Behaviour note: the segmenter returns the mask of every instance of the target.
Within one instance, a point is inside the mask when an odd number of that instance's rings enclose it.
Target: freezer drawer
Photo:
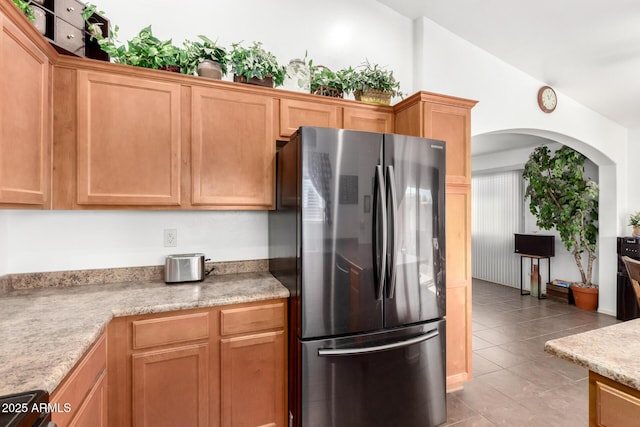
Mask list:
[[[445,320],[423,325],[346,338],[301,342],[301,372],[299,418],[303,427],[336,427],[381,426],[425,427],[438,425],[446,422],[445,348]]]

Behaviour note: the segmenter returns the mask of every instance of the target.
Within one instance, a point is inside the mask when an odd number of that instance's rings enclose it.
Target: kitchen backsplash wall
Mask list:
[[[0,211],[0,274],[19,273],[158,265],[163,265],[167,254],[201,252],[216,262],[264,259],[268,258],[267,212],[211,212],[195,211],[183,212],[161,211],[17,211]],[[177,247],[164,247],[164,229],[177,229]]]

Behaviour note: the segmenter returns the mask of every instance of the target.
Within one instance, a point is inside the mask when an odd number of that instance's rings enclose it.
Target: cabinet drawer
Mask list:
[[[635,425],[640,416],[640,399],[615,388],[609,386],[600,382],[596,382],[597,425],[607,427],[628,426]]]
[[[83,32],[79,29],[73,26],[59,18],[56,18],[55,33],[55,43],[69,51],[78,55],[83,55],[84,51],[84,47]]]
[[[85,399],[95,384],[103,377],[106,370],[106,340],[103,334],[80,362],[66,378],[62,384],[53,392],[51,399],[51,403],[57,403],[62,408],[68,407],[72,410],[70,412],[58,411],[53,414],[53,420],[59,427],[63,427],[67,426],[76,412],[82,405]]]
[[[173,316],[143,320],[132,321],[133,343],[133,350],[138,349],[197,340],[209,338],[209,312]]]
[[[222,336],[240,333],[245,333],[250,332],[284,327],[284,316],[285,310],[283,302],[265,305],[244,307],[231,309],[225,309],[221,310],[221,320],[220,324]]]
[[[83,11],[85,6],[82,4],[74,0],[56,0],[55,9],[56,15],[65,21],[78,29],[84,28],[84,20],[82,16]]]

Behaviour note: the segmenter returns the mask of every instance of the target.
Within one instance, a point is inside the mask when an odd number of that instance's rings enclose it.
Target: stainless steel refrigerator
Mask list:
[[[446,421],[445,338],[445,142],[414,137],[323,128],[301,127],[277,153],[276,210],[269,213],[270,270],[291,292],[289,311],[289,407],[290,425],[307,427],[436,426]]]

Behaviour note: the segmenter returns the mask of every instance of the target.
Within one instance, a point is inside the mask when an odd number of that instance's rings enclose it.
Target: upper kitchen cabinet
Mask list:
[[[394,133],[394,117],[392,109],[387,107],[368,105],[360,106],[345,106],[343,110],[343,120],[345,129],[383,133]]]
[[[325,98],[318,99],[325,102],[317,102],[306,97],[303,99],[293,99],[282,97],[280,100],[280,110],[279,131],[280,137],[287,139],[301,126],[307,126],[337,128],[342,128],[342,114],[341,107],[335,103],[331,102],[327,103]]]
[[[115,206],[175,208],[180,206],[182,133],[181,120],[181,87],[179,83],[150,78],[104,72],[61,65],[55,69],[55,146],[54,207],[82,209]]]
[[[191,90],[191,204],[196,208],[241,209],[272,209],[274,205],[275,147],[275,136],[273,116],[275,99],[259,89],[244,88],[240,90],[230,87],[215,87],[193,86]]]
[[[470,112],[476,101],[425,92],[418,92],[400,103],[394,106],[395,116],[395,129],[396,133],[418,136],[446,141],[447,161],[447,184],[470,184],[471,177],[470,136]]]
[[[50,208],[51,200],[51,72],[50,55],[55,54],[50,47],[37,33],[35,29],[18,11],[10,2],[1,2],[0,7],[0,67],[2,74],[0,81],[0,206],[22,208]]]

